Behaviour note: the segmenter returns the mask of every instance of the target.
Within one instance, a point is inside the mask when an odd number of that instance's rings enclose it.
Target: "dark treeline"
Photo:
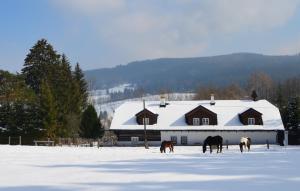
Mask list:
[[[206,86],[202,86],[197,89],[195,99],[209,99],[211,94],[214,94],[215,99],[252,99],[254,93],[257,97],[256,99],[265,99],[269,101],[278,107],[280,111],[284,125],[286,130],[289,130],[289,142],[292,144],[299,144],[300,134],[300,76],[290,78],[286,80],[282,81],[273,81],[271,77],[264,73],[253,73],[249,78],[246,85],[243,87],[237,84],[232,84],[224,87]]]
[[[85,81],[83,73],[78,63],[77,63],[73,71],[67,56],[58,54],[50,44],[45,39],[41,39],[31,48],[25,59],[21,74],[12,74],[8,72],[0,70],[0,135],[5,136],[20,136],[37,138],[48,138],[55,139],[59,137],[76,137],[95,138],[101,136],[102,132],[95,108],[87,103],[88,96],[87,89],[87,84]]]

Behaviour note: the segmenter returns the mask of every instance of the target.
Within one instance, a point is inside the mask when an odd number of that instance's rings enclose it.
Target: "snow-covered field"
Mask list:
[[[158,147],[153,147],[147,150],[141,147],[113,147],[99,148],[52,147],[17,146],[0,145],[0,190],[12,191],[19,190],[57,190],[61,191],[86,190],[99,190],[103,191],[116,190],[144,191],[151,190],[178,190],[233,191],[286,190],[299,190],[300,184],[300,147],[281,147],[272,145],[268,151],[265,145],[253,146],[252,151],[241,154],[236,146],[232,146],[222,154],[203,154],[201,148],[197,146],[191,147],[175,147],[175,153],[160,154]]]

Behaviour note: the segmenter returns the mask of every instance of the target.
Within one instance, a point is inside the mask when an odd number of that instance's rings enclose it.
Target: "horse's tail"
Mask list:
[[[249,144],[251,144],[251,138],[249,137],[247,137]]]
[[[247,140],[248,138],[248,143],[247,148],[248,146],[248,152],[250,150],[251,142],[251,138],[248,137]]]
[[[165,148],[165,145],[166,141],[162,141],[160,149],[161,154],[164,150]]]

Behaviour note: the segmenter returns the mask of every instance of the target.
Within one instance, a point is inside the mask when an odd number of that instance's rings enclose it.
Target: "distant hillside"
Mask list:
[[[212,84],[221,86],[231,83],[237,83],[244,84],[251,73],[258,72],[264,72],[276,79],[280,80],[300,74],[300,55],[290,56],[270,56],[248,53],[237,53],[235,54],[208,57],[188,58],[165,58],[132,62],[126,65],[123,65],[112,68],[99,69],[87,71],[85,73],[87,79],[93,81],[95,87],[99,89],[126,83],[135,84],[144,88],[149,92],[155,91],[166,88],[176,91],[185,91],[192,90],[199,85]]]

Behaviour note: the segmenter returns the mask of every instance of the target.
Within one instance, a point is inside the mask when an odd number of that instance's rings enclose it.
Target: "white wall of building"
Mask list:
[[[229,145],[230,144],[237,144],[240,142],[240,138],[243,137],[250,137],[252,141],[252,144],[266,144],[267,140],[270,144],[276,144],[277,140],[277,132],[275,131],[161,131],[161,140],[171,140],[171,136],[177,136],[177,144],[180,145],[181,140],[181,136],[187,136],[188,145],[202,144],[205,139],[209,136],[214,136],[219,135],[223,137],[223,144],[225,145],[227,140]]]
[[[117,144],[119,146],[142,146],[144,145],[144,141],[133,142],[129,141],[118,141]],[[148,141],[148,145],[151,146],[159,146],[161,145],[161,141]]]

